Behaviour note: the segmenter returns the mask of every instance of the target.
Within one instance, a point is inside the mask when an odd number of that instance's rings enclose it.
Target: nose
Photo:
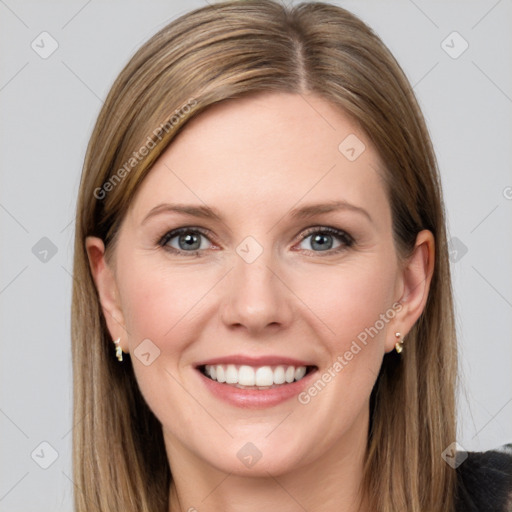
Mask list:
[[[225,284],[224,298],[221,316],[224,323],[229,329],[245,329],[250,336],[263,335],[266,331],[279,329],[289,325],[292,318],[292,302],[293,294],[287,285],[284,271],[279,273],[276,263],[272,261],[265,250],[256,261],[249,263],[240,257],[236,256],[233,270],[227,276],[228,280]]]

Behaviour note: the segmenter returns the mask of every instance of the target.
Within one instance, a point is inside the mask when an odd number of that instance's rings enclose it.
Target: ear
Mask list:
[[[431,280],[434,268],[435,258],[435,241],[432,233],[428,230],[423,230],[417,234],[415,246],[412,253],[402,267],[400,279],[402,292],[401,297],[399,301],[402,307],[396,316],[393,331],[389,333],[386,343],[386,352],[393,350],[397,341],[395,336],[395,332],[400,332],[402,337],[406,338],[407,333],[411,330],[425,308],[429,292]]]
[[[85,238],[85,243],[92,275],[97,289],[102,309],[107,325],[108,329],[113,340],[121,339],[120,345],[124,352],[127,352],[127,332],[125,327],[125,323],[119,298],[119,294],[113,269],[108,264],[105,258],[105,249],[103,241],[99,238],[90,236]]]

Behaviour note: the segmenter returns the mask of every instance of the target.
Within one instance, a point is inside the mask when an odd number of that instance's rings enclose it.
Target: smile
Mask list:
[[[311,381],[318,370],[318,366],[312,364],[311,360],[305,359],[300,360],[283,355],[253,355],[231,354],[203,360],[198,362],[193,366],[207,392],[213,397],[238,408],[252,408],[257,409],[273,407],[292,399],[301,393]]]
[[[270,389],[299,381],[305,377],[305,375],[316,367],[310,366],[301,366],[283,365],[269,366],[271,365],[259,366],[240,365],[230,364],[207,364],[200,367],[204,375],[214,381],[236,387],[240,389],[258,389],[263,390]]]

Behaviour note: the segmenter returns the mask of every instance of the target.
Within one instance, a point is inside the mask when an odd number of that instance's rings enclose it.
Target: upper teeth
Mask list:
[[[306,373],[306,366],[297,367],[291,366],[277,366],[273,368],[271,366],[253,367],[245,365],[238,366],[238,365],[229,364],[227,365],[205,365],[205,373],[212,379],[222,383],[233,384],[239,384],[245,386],[270,386],[277,384],[291,383],[302,379]]]

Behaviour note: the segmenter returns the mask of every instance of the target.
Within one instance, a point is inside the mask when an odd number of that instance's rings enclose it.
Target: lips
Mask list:
[[[316,371],[318,367],[305,360],[277,356],[251,357],[233,355],[200,362],[196,367],[208,389],[215,395],[239,407],[266,407],[275,405],[298,394],[310,379],[310,375]]]

